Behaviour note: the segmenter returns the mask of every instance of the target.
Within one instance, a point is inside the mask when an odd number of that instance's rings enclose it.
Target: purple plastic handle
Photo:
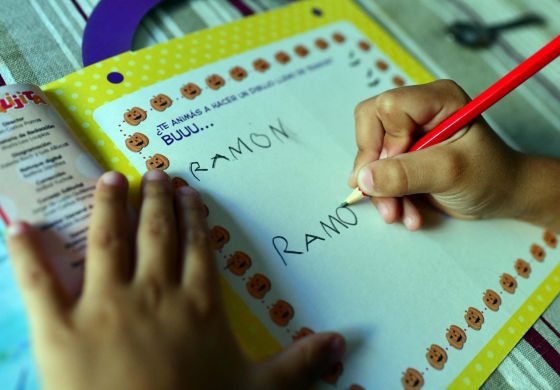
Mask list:
[[[84,67],[114,56],[130,50],[135,32],[139,24],[143,18],[151,9],[163,0],[101,0],[96,7],[90,16],[84,32],[82,47],[82,55]]]

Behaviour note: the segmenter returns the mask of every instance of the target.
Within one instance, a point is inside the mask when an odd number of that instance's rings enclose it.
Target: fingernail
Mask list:
[[[371,172],[367,169],[361,169],[359,173],[358,174],[358,180],[359,188],[364,192],[368,194],[373,194],[373,180]]]
[[[25,223],[19,222],[13,222],[13,223],[9,225],[7,231],[8,237],[14,237],[22,235],[27,231],[27,226]]]
[[[154,170],[150,170],[144,174],[144,179],[148,181],[167,181],[169,180],[169,176],[164,172],[158,169],[152,169]]]
[[[124,186],[126,183],[126,178],[121,174],[117,172],[112,171],[106,173],[102,175],[101,180],[105,185],[112,186]]]
[[[177,189],[177,192],[182,196],[194,196],[198,195],[198,192],[192,188],[190,187],[188,187],[184,186],[186,187],[181,187]]]
[[[408,216],[406,216],[403,220],[404,225],[410,230],[413,230],[414,226],[414,220],[412,217]]]
[[[333,338],[330,343],[330,357],[333,362],[339,361],[343,358],[345,351],[345,341],[343,337],[339,335],[338,335],[334,337]]]
[[[387,149],[385,148],[383,148],[380,155],[380,159],[384,159],[387,158],[388,154]]]
[[[383,219],[386,220],[388,216],[389,211],[387,206],[382,202],[377,205],[377,208]]]

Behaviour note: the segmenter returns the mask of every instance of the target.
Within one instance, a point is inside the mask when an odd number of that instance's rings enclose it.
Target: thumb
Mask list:
[[[271,389],[290,389],[307,388],[317,381],[329,368],[333,364],[341,359],[345,350],[345,340],[341,335],[334,333],[321,333],[307,336],[299,340],[292,345],[269,360],[260,364],[257,371],[260,378],[257,383],[262,384],[262,388]]]
[[[379,197],[399,197],[407,195],[427,193],[441,193],[447,191],[457,184],[464,172],[465,163],[461,155],[455,151],[443,145],[439,145],[426,149],[411,153],[402,154],[391,158],[376,161],[363,166],[358,173],[358,184],[360,189],[368,195]]]

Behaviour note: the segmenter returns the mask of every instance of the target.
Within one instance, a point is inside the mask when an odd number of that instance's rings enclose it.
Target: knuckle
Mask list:
[[[145,198],[154,198],[156,199],[167,198],[171,196],[171,189],[168,182],[163,181],[149,181],[144,184],[143,194]]]
[[[375,191],[384,194],[403,194],[408,193],[409,186],[408,173],[404,164],[398,159],[394,159],[390,161],[384,161],[382,165],[377,169],[373,169],[373,179]]]
[[[188,210],[203,211],[203,206],[202,201],[198,195],[193,194],[189,196],[185,196],[181,197],[181,203],[182,207]]]
[[[126,326],[125,321],[126,316],[124,308],[120,303],[120,300],[115,296],[109,295],[103,298],[103,302],[98,305],[95,310],[90,321],[89,321],[94,328],[103,329],[116,329]]]
[[[192,223],[188,231],[187,238],[189,244],[199,246],[203,246],[208,244],[210,240],[210,235],[207,229],[205,229],[199,226],[192,226]]]
[[[172,231],[171,227],[172,219],[164,210],[154,209],[146,214],[145,218],[141,221],[141,225],[145,234],[151,238],[163,238],[170,237]]]
[[[437,85],[447,92],[453,100],[458,106],[462,106],[466,104],[469,100],[468,96],[464,90],[456,81],[448,79],[445,79],[436,81]]]
[[[147,276],[142,283],[142,300],[143,308],[149,312],[157,311],[160,308],[163,298],[162,282],[155,276]]]
[[[371,99],[369,99],[363,101],[356,105],[355,109],[354,110],[354,116],[357,118],[367,115],[370,110],[372,103]]]
[[[98,228],[91,229],[89,235],[88,244],[99,249],[107,250],[114,249],[123,245],[126,239],[120,230],[116,229],[106,229],[102,227]]]
[[[217,299],[210,294],[201,292],[200,291],[196,292],[193,291],[191,294],[189,294],[187,306],[191,307],[191,313],[195,314],[198,318],[204,320],[204,322],[208,322],[212,320],[220,310],[220,307]]]
[[[376,100],[376,104],[377,112],[381,115],[386,116],[391,114],[397,111],[398,109],[399,100],[397,95],[394,90],[390,90],[385,92],[378,96]]]

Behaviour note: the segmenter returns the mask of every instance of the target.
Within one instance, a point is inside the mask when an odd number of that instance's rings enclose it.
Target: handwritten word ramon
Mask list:
[[[274,143],[278,141],[282,143],[286,140],[290,139],[290,135],[279,118],[277,125],[268,125],[268,132],[253,132],[244,137],[238,137],[233,145],[225,147],[221,153],[216,153],[205,162],[194,161],[190,163],[190,171],[192,175],[196,180],[200,181],[199,175],[203,172],[207,172],[211,169],[216,169],[223,164],[231,163],[244,156],[254,153],[258,150],[263,150],[270,149]]]

